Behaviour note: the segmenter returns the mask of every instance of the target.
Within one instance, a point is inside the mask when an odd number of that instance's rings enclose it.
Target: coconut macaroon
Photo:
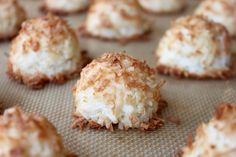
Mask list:
[[[26,18],[26,14],[24,10],[18,3],[16,0],[0,0],[0,40],[9,39],[17,35],[18,31],[20,30],[21,24]]]
[[[231,54],[229,50],[230,48],[230,38],[227,31],[223,25],[209,21],[201,16],[188,16],[178,19],[173,22],[172,26],[165,34],[163,38],[162,38],[156,51],[157,61],[157,70],[161,73],[173,75],[180,77],[188,77],[200,79],[211,78],[225,78],[231,76]]]
[[[78,75],[80,72],[84,63],[84,58],[80,51],[78,40],[76,34],[64,20],[58,17],[49,14],[46,16],[33,19],[27,21],[23,23],[22,28],[19,34],[16,38],[12,43],[11,48],[9,55],[8,62],[8,73],[10,77],[23,83],[34,88],[39,88],[43,86],[46,82],[62,83],[66,80]]]
[[[155,71],[149,67],[146,63],[133,58],[124,53],[106,53],[101,57],[93,61],[82,70],[80,79],[74,88],[75,109],[74,113],[75,121],[73,126],[82,128],[87,126],[91,128],[99,128],[104,127],[113,131],[113,126],[116,125],[120,129],[139,128],[145,130],[150,130],[155,129],[163,125],[163,121],[159,117],[157,113],[161,108],[162,104],[160,100],[161,99],[160,92],[161,83],[158,83],[155,78]]]
[[[207,124],[204,124],[199,127],[196,134],[195,141],[188,146],[183,149],[183,153],[182,157],[232,157],[236,156],[236,105],[232,104],[222,104],[218,109],[215,115],[211,121]]]
[[[220,23],[226,27],[229,32],[231,36],[236,36],[236,26],[235,28],[236,22],[236,0],[206,0],[202,2],[197,9],[196,8],[195,14],[200,15],[206,16],[206,17],[215,22]]]
[[[2,116],[0,116],[0,156],[3,157],[71,157],[76,155],[69,154],[64,147],[62,142],[62,138],[60,136],[57,132],[56,128],[45,118],[34,114],[26,114],[22,112],[22,110],[17,107],[15,107],[6,110]]]
[[[126,42],[132,40],[143,38],[150,30],[150,23],[143,17],[137,4],[134,0],[96,0],[91,6],[88,14],[85,21],[81,27],[80,26],[80,31],[83,35],[97,37],[101,39],[122,41]]]
[[[146,11],[153,13],[161,13],[159,14],[166,13],[173,13],[178,12],[184,9],[186,5],[186,0],[137,0],[140,6]]]
[[[54,12],[52,13],[61,14],[68,14],[81,12],[86,10],[89,6],[91,0],[58,0],[44,0],[44,4],[42,9],[45,11]]]

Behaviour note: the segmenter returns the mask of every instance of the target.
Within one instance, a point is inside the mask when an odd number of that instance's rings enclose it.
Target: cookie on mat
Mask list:
[[[75,157],[75,155],[69,154],[63,145],[61,136],[57,132],[56,128],[45,118],[34,114],[25,114],[22,110],[16,107],[5,110],[3,116],[0,116],[0,155],[2,157]]]
[[[123,129],[136,128],[144,130],[153,130],[163,125],[163,121],[159,116],[159,112],[163,107],[163,101],[161,101],[160,89],[163,82],[156,81],[155,74],[155,70],[149,67],[146,63],[131,57],[125,53],[107,53],[98,58],[93,61],[82,70],[81,76],[74,88],[75,109],[74,113],[75,121],[73,127],[78,127],[83,128],[87,126],[89,127],[98,129],[103,127],[108,129],[113,130],[113,126],[118,126],[118,129]]]
[[[188,77],[200,79],[211,78],[226,78],[232,75],[231,64],[230,40],[228,32],[225,27],[220,24],[209,21],[205,18],[201,16],[186,16],[188,17],[183,17],[173,22],[172,26],[165,34],[163,38],[162,38],[156,51],[157,61],[157,68],[160,73],[168,74],[173,75],[180,77]]]
[[[210,122],[206,124],[202,124],[197,130],[195,141],[187,146],[183,149],[183,156],[181,157],[232,157],[236,156],[236,105],[234,104],[223,104],[218,107],[218,108],[214,116],[210,121]]]
[[[19,34],[16,38],[12,43],[8,61],[8,73],[11,78],[19,81],[25,84],[34,88],[40,88],[44,85],[49,82],[62,83],[66,80],[79,75],[80,72],[84,63],[84,55],[82,55],[79,45],[77,37],[74,31],[67,23],[67,22],[60,18],[49,14],[46,16],[37,18],[29,20],[23,23],[22,28]]]
[[[144,38],[150,30],[150,24],[142,15],[139,8],[134,0],[96,0],[91,6],[85,21],[80,29],[80,31],[83,35],[97,37],[101,39],[110,40],[117,40],[122,42],[126,42],[131,40],[135,40]]]

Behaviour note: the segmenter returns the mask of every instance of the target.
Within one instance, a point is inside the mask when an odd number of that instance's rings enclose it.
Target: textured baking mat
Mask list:
[[[160,129],[152,132],[143,132],[136,130],[111,132],[103,130],[99,131],[93,130],[87,130],[81,131],[77,129],[73,130],[70,127],[72,120],[71,114],[73,107],[73,99],[71,91],[72,86],[75,84],[76,80],[72,80],[63,85],[47,85],[44,89],[35,91],[9,80],[6,74],[6,67],[7,53],[9,49],[9,42],[0,43],[0,102],[2,108],[8,108],[19,103],[25,111],[38,113],[47,117],[57,128],[59,132],[63,137],[66,146],[72,151],[83,157],[104,157],[108,156],[117,157],[171,157],[185,144],[188,134],[192,131],[194,131],[199,123],[208,121],[212,114],[216,105],[221,102],[236,102],[236,79],[221,81],[222,80],[211,81],[179,80],[164,76],[157,76],[158,80],[164,78],[167,82],[161,92],[164,98],[169,103],[169,107],[165,111],[164,115],[178,117],[181,121],[181,125],[177,126],[173,124],[168,123]],[[196,5],[197,1],[193,0],[186,12],[180,14],[164,16],[148,16],[153,22],[154,29],[148,42],[137,42],[126,45],[122,45],[111,42],[104,42],[91,39],[84,39],[80,38],[81,48],[88,50],[92,57],[98,57],[104,52],[117,51],[121,51],[125,50],[134,57],[147,61],[150,66],[154,66],[153,52],[160,38],[169,26],[171,20],[179,16],[190,13]],[[40,15],[38,8],[42,1],[24,0],[20,0],[27,10],[30,17]],[[76,30],[85,16],[85,14],[66,17],[71,24]]]

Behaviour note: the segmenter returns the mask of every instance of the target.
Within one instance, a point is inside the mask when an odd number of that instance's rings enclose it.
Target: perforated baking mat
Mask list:
[[[63,85],[56,85],[50,84],[43,89],[34,91],[25,86],[9,80],[6,74],[6,69],[7,53],[9,50],[9,42],[0,43],[0,102],[2,108],[7,108],[19,104],[25,111],[37,113],[47,117],[57,128],[59,132],[63,137],[66,147],[77,154],[81,157],[105,157],[109,156],[116,157],[169,157],[174,156],[181,147],[185,145],[188,134],[194,131],[199,123],[208,121],[214,111],[215,106],[221,102],[236,102],[236,79],[224,80],[197,81],[195,80],[180,80],[164,76],[158,75],[156,79],[165,79],[167,82],[161,92],[165,100],[168,101],[169,107],[164,111],[164,116],[171,116],[178,117],[181,121],[181,125],[177,126],[173,124],[167,123],[161,128],[155,131],[149,132],[143,132],[136,130],[110,132],[105,130],[85,130],[81,131],[77,129],[71,129],[70,126],[72,122],[71,114],[73,109],[73,97],[71,91],[72,86],[76,83],[76,79],[69,81]],[[153,67],[155,65],[154,54],[153,54],[159,40],[165,31],[169,26],[171,20],[183,15],[190,14],[198,2],[193,0],[188,8],[185,12],[179,14],[158,16],[148,15],[153,24],[153,32],[151,33],[150,40],[145,42],[136,42],[125,45],[121,45],[113,42],[106,42],[90,39],[80,38],[81,48],[89,51],[91,56],[95,58],[105,52],[124,51],[137,58],[142,60],[146,60],[149,65]],[[42,15],[38,10],[41,0],[21,0],[21,2],[27,10],[30,17]],[[85,18],[85,14],[65,17],[76,30],[81,23],[81,21]]]

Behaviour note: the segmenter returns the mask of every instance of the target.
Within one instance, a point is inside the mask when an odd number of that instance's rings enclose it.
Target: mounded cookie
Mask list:
[[[62,83],[66,80],[79,75],[80,72],[84,63],[84,59],[80,49],[77,37],[74,31],[67,23],[67,22],[60,18],[49,14],[46,16],[37,18],[29,20],[23,23],[22,28],[19,34],[12,43],[11,48],[9,55],[8,62],[8,73],[11,78],[19,81],[33,88],[40,88],[44,85],[49,82]]]
[[[236,156],[236,105],[234,104],[223,104],[218,107],[218,108],[214,116],[210,121],[210,122],[206,124],[202,124],[197,130],[195,141],[187,146],[183,149],[183,156],[181,157],[232,157]]]
[[[163,38],[162,38],[156,51],[157,61],[157,70],[161,73],[168,74],[180,77],[188,77],[200,79],[207,78],[226,78],[232,75],[231,64],[230,40],[228,32],[223,25],[209,21],[205,18],[201,16],[188,16],[178,19],[173,22],[172,26],[165,34]]]
[[[150,23],[143,17],[137,4],[134,0],[96,0],[91,6],[85,21],[80,29],[81,33],[86,36],[90,36],[97,37],[101,39],[110,40],[116,40],[126,42],[132,40],[138,39],[142,39],[150,30]]]
[[[17,34],[20,29],[22,23],[26,18],[26,14],[24,10],[18,3],[16,0],[0,0],[0,40],[10,39],[17,35]]]
[[[231,36],[235,37],[236,35],[236,0],[204,0],[195,11],[195,14],[200,15],[202,15],[208,18],[208,19],[221,24],[225,26],[229,32]]]
[[[3,116],[0,116],[0,155],[2,157],[76,157],[75,155],[69,154],[66,150],[63,145],[61,136],[57,132],[56,128],[45,118],[34,114],[25,114],[22,110],[16,107],[5,110]]]
[[[139,4],[144,10],[148,12],[160,14],[167,13],[173,13],[178,12],[182,10],[186,7],[186,0],[137,0]]]
[[[82,70],[80,79],[75,86],[73,91],[75,103],[75,109],[74,113],[75,121],[72,127],[78,127],[83,128],[87,126],[98,129],[103,127],[108,129],[113,130],[113,126],[118,126],[118,129],[138,128],[144,130],[153,130],[163,125],[163,121],[158,114],[163,106],[163,104],[161,100],[160,89],[163,82],[158,83],[155,78],[155,70],[151,68],[145,63],[131,57],[124,53],[106,53],[99,58],[94,60]]]
[[[75,13],[81,12],[87,10],[88,7],[91,2],[91,0],[44,0],[44,4],[42,9],[45,11],[46,11],[61,15]]]

